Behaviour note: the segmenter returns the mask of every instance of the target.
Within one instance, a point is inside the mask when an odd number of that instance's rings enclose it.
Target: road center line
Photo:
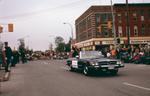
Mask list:
[[[134,87],[145,90],[150,91],[150,88],[148,88],[136,85],[125,82],[122,84],[129,86]]]

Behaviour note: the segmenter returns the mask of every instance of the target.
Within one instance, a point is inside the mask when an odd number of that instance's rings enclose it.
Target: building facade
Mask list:
[[[76,39],[77,43],[75,45],[78,47],[83,49],[84,50],[98,50],[104,47],[109,47],[114,44],[114,37],[114,33],[112,30],[112,25],[113,27],[112,21],[112,17],[111,6],[91,6],[88,10],[81,15],[75,22],[76,26]],[[129,4],[129,16],[130,36],[130,43],[133,44],[145,44],[150,43],[150,5],[149,3],[143,4],[139,3],[141,4]],[[116,38],[119,38],[120,40],[120,44],[127,44],[127,22],[126,18],[127,16],[126,9],[126,5],[124,4],[114,4],[113,8],[114,10],[115,20]]]

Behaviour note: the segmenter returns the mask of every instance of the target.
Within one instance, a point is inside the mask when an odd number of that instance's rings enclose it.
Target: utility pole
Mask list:
[[[112,31],[114,35],[114,43],[115,49],[117,45],[116,38],[116,34],[115,21],[115,17],[114,13],[113,4],[112,0],[110,0],[111,4],[111,8],[112,18],[112,23],[113,27],[112,25]]]
[[[126,28],[127,32],[126,30],[127,34],[127,43],[129,47],[130,45],[130,32],[129,19],[129,11],[128,0],[126,0],[126,16],[127,14],[126,22],[127,30]]]

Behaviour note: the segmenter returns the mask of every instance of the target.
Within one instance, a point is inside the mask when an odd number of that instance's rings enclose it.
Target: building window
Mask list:
[[[102,28],[102,33],[103,37],[109,37],[109,33],[107,29],[108,28]]]
[[[141,21],[144,21],[144,16],[141,16]]]
[[[145,34],[145,28],[144,24],[142,24],[141,33],[142,36],[146,35]]]
[[[91,28],[91,18],[90,17],[91,16],[87,17],[87,27],[90,28]]]
[[[119,23],[122,23],[122,18],[120,12],[118,15],[117,13]]]
[[[138,28],[135,24],[134,29],[134,36],[138,36]]]
[[[123,33],[122,35],[122,26],[118,26],[118,30],[119,34],[118,33],[119,37],[122,37]]]
[[[99,19],[101,19],[101,23],[105,23],[109,20],[112,20],[112,15],[109,13],[103,13],[105,14],[101,14],[101,18]]]
[[[107,20],[107,15],[106,14],[102,14],[101,17],[102,23],[103,23],[107,22],[108,18]]]
[[[134,21],[136,22],[137,20],[137,13],[135,11],[133,14]]]
[[[99,14],[96,14],[96,22],[99,23],[100,23],[100,19],[101,19]]]
[[[101,21],[102,23],[101,18],[101,14],[96,14],[96,37],[100,37],[101,35]]]
[[[104,37],[109,37],[109,32],[107,31],[104,32]]]

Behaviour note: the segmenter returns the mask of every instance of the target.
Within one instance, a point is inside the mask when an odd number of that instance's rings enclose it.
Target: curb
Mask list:
[[[3,78],[3,81],[8,81],[10,77],[10,72],[6,72]]]
[[[7,81],[9,80],[10,76],[10,72],[6,72],[4,76],[5,77],[0,77],[0,82]]]

